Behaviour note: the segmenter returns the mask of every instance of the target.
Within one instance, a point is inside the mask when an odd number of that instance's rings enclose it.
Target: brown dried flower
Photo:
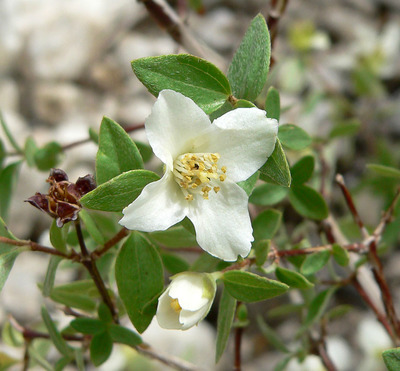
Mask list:
[[[60,169],[51,169],[50,175],[46,181],[51,184],[48,194],[37,193],[25,201],[50,215],[51,217],[56,218],[57,227],[61,227],[67,222],[76,220],[81,209],[80,198],[85,194],[96,188],[96,185],[93,176],[89,174],[83,177],[81,177],[74,183],[70,182],[66,173]]]

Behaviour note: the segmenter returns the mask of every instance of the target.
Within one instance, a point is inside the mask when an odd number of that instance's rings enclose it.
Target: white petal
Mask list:
[[[182,329],[182,325],[179,320],[179,314],[181,313],[175,311],[171,306],[171,297],[167,294],[169,294],[169,287],[163,294],[162,294],[158,300],[158,304],[156,316],[157,320],[159,324],[162,328],[171,329]]]
[[[208,313],[210,309],[212,302],[210,300],[209,304],[196,311],[192,311],[184,310],[181,311],[179,316],[179,320],[182,325],[182,330],[186,330],[200,322]]]
[[[207,115],[190,99],[177,92],[170,90],[161,91],[149,117],[147,118],[145,123],[146,133],[150,144],[156,156],[171,167],[173,159],[183,153],[190,152],[193,139],[197,136],[199,131],[203,131],[211,125],[211,123]]]
[[[171,283],[169,295],[173,298],[178,300],[179,304],[183,310],[195,311],[201,308],[206,305],[209,301],[209,299],[203,296],[204,286],[204,275],[195,273],[185,272],[184,274],[176,276]]]
[[[251,248],[251,243],[253,240],[251,223],[248,210],[248,197],[244,190],[240,188],[237,184],[227,179],[221,185],[221,189],[216,195],[213,191],[209,193],[209,200],[205,200],[198,195],[190,204],[188,216],[194,225],[199,246],[212,255],[226,261],[236,261],[238,255],[243,257],[247,256]]]
[[[147,232],[157,231],[166,229],[182,220],[186,216],[187,202],[184,198],[181,190],[175,181],[171,172],[167,170],[163,177],[159,180],[148,184],[143,190],[139,197],[123,210],[124,217],[118,223],[129,229]]]
[[[265,162],[274,150],[278,127],[278,122],[274,119],[266,118],[266,112],[255,107],[253,108],[239,108],[229,112],[214,121],[210,128],[204,132],[203,136],[199,136],[196,142],[197,147],[195,152],[218,152],[221,156],[218,165],[227,167],[227,177],[236,182],[245,180],[257,171]]]

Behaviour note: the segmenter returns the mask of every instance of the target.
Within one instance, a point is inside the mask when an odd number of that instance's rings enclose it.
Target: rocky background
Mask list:
[[[130,0],[0,0],[0,109],[13,134],[22,147],[28,136],[33,136],[39,146],[55,139],[63,146],[88,138],[88,128],[98,131],[102,116],[107,116],[126,127],[143,123],[149,113],[154,100],[131,71],[130,61],[139,57],[185,52],[150,16],[141,2]],[[338,121],[356,117],[362,124],[357,138],[338,141],[323,150],[332,174],[341,170],[350,187],[359,187],[356,198],[360,213],[366,223],[377,223],[385,200],[359,185],[366,175],[365,164],[372,161],[399,167],[400,111],[400,3],[396,0],[290,0],[279,22],[273,53],[275,63],[270,73],[270,82],[280,90],[283,110],[281,123],[294,122],[314,136],[325,136]],[[204,54],[225,71],[234,52],[251,20],[259,11],[266,16],[270,10],[269,0],[203,0],[204,12],[196,13],[182,0],[170,1],[189,31],[216,52]],[[331,329],[327,347],[340,370],[380,370],[379,351],[391,345],[373,317],[357,302],[357,309]],[[38,319],[42,298],[36,284],[43,280],[48,258],[39,254],[25,253],[19,257],[0,297],[0,323],[4,321],[9,313],[23,323],[33,323]],[[230,369],[232,348],[218,366],[213,365],[215,328],[206,322],[185,333],[159,330],[154,324],[143,337],[157,349],[187,358],[208,370]],[[38,240],[49,226],[49,219],[23,201],[38,191],[45,193],[47,173],[24,166],[13,199],[8,225],[19,238]],[[250,331],[243,341],[244,370],[271,370],[281,357],[264,339],[253,337]],[[92,142],[67,149],[60,167],[68,173],[72,181],[88,173],[93,173],[96,147]],[[121,348],[101,368],[105,370],[160,370],[164,367],[131,354],[132,350]],[[308,357],[302,365],[293,362],[287,367],[291,370],[320,370],[322,366],[317,358]],[[394,251],[387,265],[387,273],[394,283],[398,282],[399,253]],[[286,321],[275,325],[288,341],[297,322]],[[73,271],[67,269],[56,276],[60,282],[69,280]],[[145,140],[144,132],[136,131],[134,135],[141,140]],[[327,184],[328,191],[336,192],[331,184]],[[393,241],[399,248],[398,235]],[[2,345],[9,353],[16,351]],[[297,155],[288,153],[290,161]],[[7,142],[2,131],[0,137]]]

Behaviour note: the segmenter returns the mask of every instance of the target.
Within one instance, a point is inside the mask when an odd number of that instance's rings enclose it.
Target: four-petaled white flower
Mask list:
[[[216,284],[215,280],[211,274],[192,272],[184,272],[171,277],[172,281],[163,294],[159,297],[156,317],[160,326],[166,329],[175,329],[186,330],[200,322],[208,313],[211,307],[216,291]]]
[[[253,240],[251,223],[248,210],[248,197],[244,190],[235,183],[247,179],[263,165],[274,149],[278,126],[277,120],[266,118],[266,112],[257,108],[239,108],[225,114],[211,123],[207,115],[191,99],[171,90],[162,90],[145,124],[146,133],[150,144],[155,154],[165,165],[165,175],[158,181],[148,184],[137,199],[123,210],[124,217],[119,222],[128,229],[149,232],[166,229],[179,222],[187,216],[194,224],[198,245],[212,255],[227,261],[235,261],[238,255],[244,257],[248,255]]]

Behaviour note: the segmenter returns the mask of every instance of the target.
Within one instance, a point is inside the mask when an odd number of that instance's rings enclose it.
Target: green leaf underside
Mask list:
[[[265,321],[259,314],[257,317],[257,323],[259,327],[261,332],[268,341],[277,349],[285,353],[289,353],[289,350],[279,336]]]
[[[228,79],[232,87],[233,94],[236,98],[254,101],[261,92],[266,81],[270,62],[270,38],[265,18],[259,13],[252,21],[237,50],[228,69]]]
[[[91,342],[90,347],[90,357],[92,361],[95,366],[99,366],[107,360],[111,354],[113,346],[113,342],[111,337],[108,332],[104,331],[104,332],[94,335]]]
[[[327,263],[328,262],[331,255],[330,251],[325,250],[327,251],[323,251],[312,253],[314,254],[307,255],[301,266],[301,273],[305,275],[311,275],[317,272],[323,268]]]
[[[110,324],[108,327],[108,331],[113,341],[133,347],[138,345],[142,343],[142,340],[140,336],[136,333],[127,328],[114,324]]]
[[[189,231],[181,225],[177,225],[172,227],[165,231],[158,231],[149,233],[150,238],[163,245],[167,247],[181,247],[196,246],[197,242],[195,236]]]
[[[268,299],[285,293],[289,288],[288,286],[282,283],[262,277],[252,273],[240,271],[227,271],[222,277],[225,287],[230,295],[240,301],[247,302],[254,302]]]
[[[275,271],[276,276],[278,280],[284,283],[293,288],[306,289],[310,288],[314,286],[314,284],[307,280],[308,279],[299,273],[282,267],[277,267]]]
[[[270,209],[262,212],[253,220],[253,234],[255,241],[272,239],[275,234],[279,228],[281,222],[282,214],[279,210]]]
[[[224,74],[215,66],[211,63],[203,59],[187,54],[180,54],[178,55],[169,55],[163,56],[142,58],[132,61],[132,69],[138,78],[154,96],[158,96],[159,92],[165,89],[170,89],[181,93],[190,98],[208,114],[214,111],[224,104],[227,99],[231,94],[230,84]]]
[[[383,165],[375,164],[366,164],[367,168],[374,171],[378,174],[385,177],[392,177],[390,178],[400,179],[400,170],[395,168]]]
[[[55,277],[58,266],[62,259],[62,258],[58,256],[52,255],[50,258],[43,285],[42,292],[42,293],[44,297],[48,297],[50,295],[54,285]]]
[[[12,163],[7,166],[1,170],[0,175],[0,217],[5,220],[7,220],[9,206],[11,201],[13,191],[15,190],[16,184],[18,177],[19,170],[21,165],[21,161],[17,161],[19,162]]]
[[[161,259],[156,249],[144,236],[137,232],[133,232],[129,238],[125,242],[118,255],[115,267],[115,272],[116,280],[120,296],[126,308],[129,318],[137,330],[141,333],[148,327],[156,311],[156,300],[163,289],[163,271]]]
[[[284,199],[288,193],[288,188],[273,184],[269,183],[265,183],[260,185],[255,188],[249,198],[249,202],[258,205],[265,206],[269,206],[278,203]]]
[[[289,166],[286,157],[279,139],[276,140],[275,148],[273,152],[266,162],[260,169],[261,174],[260,178],[265,181],[273,184],[280,185],[286,187],[290,187],[291,181],[291,176]]]
[[[308,218],[319,220],[325,219],[328,215],[328,208],[326,203],[322,196],[316,191],[310,187],[303,185],[293,185],[290,190],[289,195],[289,199],[292,205],[297,212],[301,215]]]
[[[105,323],[97,319],[91,318],[75,318],[70,324],[73,329],[84,334],[95,335],[105,331],[106,327]]]
[[[267,115],[267,117],[272,118],[274,118],[279,121],[280,117],[280,97],[279,93],[277,89],[271,86],[268,91],[265,103],[265,108]]]
[[[316,295],[309,305],[308,312],[305,320],[303,324],[299,330],[299,334],[308,328],[320,318],[324,313],[329,303],[329,301],[336,289],[335,287],[328,289],[323,291]]]
[[[101,184],[117,176],[126,171],[143,168],[143,161],[139,152],[134,142],[121,126],[114,121],[104,116],[100,127],[99,142],[99,148],[96,157],[96,178],[97,184]]]
[[[305,156],[295,163],[291,168],[292,184],[295,185],[300,185],[308,181],[311,177],[313,173],[315,164],[315,160],[313,156]]]
[[[311,144],[311,139],[307,132],[295,125],[291,124],[286,124],[284,125],[280,125],[278,131],[278,136],[283,146],[293,150],[301,150],[307,147]]]
[[[62,146],[58,143],[53,141],[48,143],[41,148],[35,151],[33,158],[36,165],[39,170],[46,171],[56,167],[60,161],[62,152],[63,152]]]
[[[217,363],[221,357],[226,347],[228,340],[233,321],[237,303],[236,299],[231,296],[225,288],[222,294],[219,306],[217,325],[217,329],[216,350],[215,362]]]
[[[188,271],[190,267],[189,263],[178,255],[174,254],[161,253],[161,256],[164,267],[173,275],[184,271]]]
[[[332,247],[332,253],[333,257],[338,264],[342,266],[347,266],[349,263],[349,255],[348,251],[339,245],[337,244],[333,244]]]
[[[255,256],[256,260],[255,261],[257,266],[262,266],[265,262],[268,257],[268,255],[270,248],[270,244],[271,244],[270,240],[261,240],[254,243]]]
[[[392,348],[394,349],[389,349],[382,352],[382,354],[383,360],[386,366],[388,371],[398,371],[400,368],[400,348]]]
[[[159,175],[147,170],[130,170],[104,183],[85,195],[80,200],[81,204],[86,207],[94,210],[111,211],[121,211],[138,197],[145,186],[150,183],[159,179]]]
[[[0,243],[0,293],[4,285],[13,266],[14,262],[20,251],[19,249],[13,246],[4,243]],[[3,220],[0,217],[0,236],[12,239],[16,239],[9,231]]]

